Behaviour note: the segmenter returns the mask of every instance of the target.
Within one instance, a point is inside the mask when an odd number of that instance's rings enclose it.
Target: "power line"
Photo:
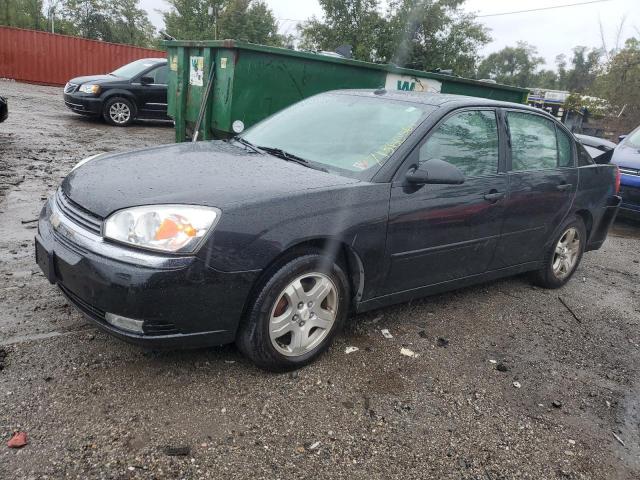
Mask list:
[[[501,16],[516,14],[535,12],[556,9],[594,4],[599,3],[609,2],[614,0],[595,0],[591,1],[569,4],[561,5],[546,7],[524,10],[507,12],[492,14],[479,15],[475,18],[483,18]]]

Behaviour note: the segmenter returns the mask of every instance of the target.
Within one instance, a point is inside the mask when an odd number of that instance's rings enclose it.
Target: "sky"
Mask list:
[[[640,15],[639,0],[609,0],[603,2],[542,11],[481,18],[477,19],[491,29],[492,42],[482,49],[481,54],[485,56],[509,45],[515,45],[517,41],[523,40],[537,47],[539,55],[545,59],[547,68],[554,68],[556,55],[563,53],[570,57],[572,47],[579,45],[599,48],[602,44],[600,30],[600,22],[602,23],[608,48],[612,48],[616,40],[616,33],[622,19],[626,17],[622,39],[635,35],[640,37]],[[321,17],[322,11],[317,0],[265,0],[274,12],[282,33],[295,33],[295,28],[297,23],[314,15]],[[592,0],[466,0],[465,9],[478,15],[487,15],[508,12],[587,2]],[[162,0],[141,0],[141,4],[149,13],[152,21],[158,28],[162,27],[162,16],[156,11],[167,9],[167,4]]]

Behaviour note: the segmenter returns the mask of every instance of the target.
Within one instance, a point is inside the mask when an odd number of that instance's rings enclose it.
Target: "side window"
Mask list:
[[[593,159],[589,153],[586,150],[583,145],[582,145],[578,143],[577,145],[578,161],[578,166],[585,166],[592,165],[595,163]]]
[[[159,67],[152,71],[151,74],[154,78],[154,84],[165,85],[168,83],[168,76],[169,70],[167,65]]]
[[[467,111],[454,115],[438,126],[436,130],[421,147],[419,153],[419,163],[434,159],[440,159],[448,162],[456,166],[468,177],[496,174],[498,170],[499,154],[499,142],[496,115],[494,111]]]
[[[511,138],[512,164],[512,170],[517,171],[547,169],[556,168],[558,161],[558,152],[556,138],[555,126],[552,121],[537,115],[520,112],[508,112],[507,116]]]
[[[572,146],[573,142],[565,132],[560,129],[561,128],[556,127],[557,138],[558,146],[558,167],[570,167],[574,166],[573,155],[573,151]]]

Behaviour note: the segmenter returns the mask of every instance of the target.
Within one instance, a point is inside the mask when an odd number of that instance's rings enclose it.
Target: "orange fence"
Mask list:
[[[7,27],[0,27],[0,78],[8,78],[26,82],[53,85],[63,85],[71,78],[84,75],[108,73],[125,64],[140,58],[165,57],[167,52],[120,44],[116,44],[51,33]]]

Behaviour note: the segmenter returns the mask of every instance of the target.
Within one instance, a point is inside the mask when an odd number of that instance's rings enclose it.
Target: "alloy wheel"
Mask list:
[[[315,272],[302,275],[294,280],[280,293],[271,310],[269,325],[269,333],[273,347],[281,354],[292,357],[304,355],[317,347],[324,340],[331,330],[335,322],[339,299],[338,291],[333,281],[325,274]]]
[[[556,277],[561,280],[569,276],[573,271],[577,264],[580,252],[580,233],[575,227],[571,227],[564,232],[557,244],[555,249],[552,266],[553,272]]]
[[[120,102],[116,102],[111,105],[109,111],[109,115],[113,122],[119,124],[123,124],[128,122],[131,116],[131,111],[128,105],[124,103]]]

